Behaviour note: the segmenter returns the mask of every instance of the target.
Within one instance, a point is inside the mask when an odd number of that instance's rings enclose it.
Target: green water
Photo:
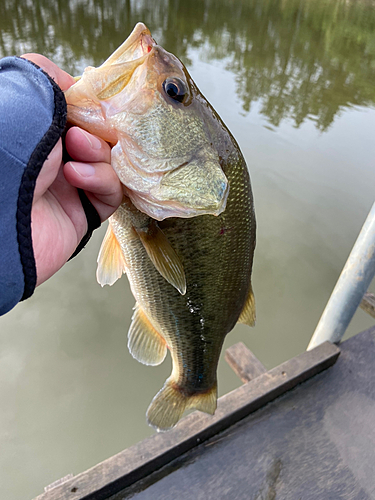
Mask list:
[[[227,338],[226,347],[240,340],[246,343],[268,368],[304,351],[350,250],[375,197],[375,2],[330,0],[142,1],[26,1],[3,0],[0,5],[0,56],[36,51],[45,54],[70,73],[79,74],[86,65],[98,65],[125,39],[137,21],[145,22],[158,42],[183,60],[196,82],[237,139],[248,163],[255,197],[258,231],[253,280],[257,304],[257,326],[252,330],[240,325]],[[170,372],[170,360],[155,368],[140,365],[129,356],[126,336],[134,302],[125,277],[113,286],[102,289],[95,281],[96,258],[104,228],[96,232],[87,249],[36,291],[33,297],[0,319],[0,499],[28,499],[42,492],[44,486],[69,473],[78,473],[153,433],[144,417],[147,406]],[[240,384],[222,359],[219,368],[219,390],[222,395]],[[346,335],[351,335],[374,324],[361,310],[357,312]]]

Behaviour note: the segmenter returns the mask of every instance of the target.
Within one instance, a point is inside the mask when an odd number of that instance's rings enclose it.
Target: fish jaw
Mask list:
[[[65,92],[65,97],[67,102],[68,122],[78,126],[100,137],[113,145],[118,142],[118,133],[110,125],[106,119],[107,106],[106,101],[121,92],[127,85],[137,67],[141,65],[156,43],[153,39],[147,27],[142,23],[138,23],[125,41],[102,65],[97,68],[89,66],[84,71],[82,76],[78,78],[76,83]]]
[[[104,67],[125,62],[128,62],[140,58],[149,53],[156,44],[155,40],[153,39],[149,30],[143,23],[139,22],[136,25],[130,35],[123,43],[100,67]]]

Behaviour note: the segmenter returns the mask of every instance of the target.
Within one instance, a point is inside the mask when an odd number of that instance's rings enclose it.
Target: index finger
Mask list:
[[[75,160],[85,162],[102,162],[111,163],[111,147],[103,140],[78,127],[71,127],[67,132],[65,138],[65,146],[69,155]]]
[[[76,82],[74,78],[66,72],[60,68],[46,57],[40,54],[32,53],[28,53],[20,56],[34,63],[43,69],[59,86],[63,91],[65,91]]]

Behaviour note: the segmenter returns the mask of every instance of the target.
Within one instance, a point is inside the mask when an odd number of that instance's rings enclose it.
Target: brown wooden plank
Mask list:
[[[211,416],[197,411],[182,419],[176,427],[165,433],[156,434],[127,449],[45,493],[39,496],[35,500],[103,500],[150,474],[184,453],[245,417],[285,392],[335,363],[340,351],[338,347],[326,341],[311,351],[307,351],[269,371],[220,398],[215,415]]]
[[[360,307],[366,312],[375,318],[375,295],[369,292],[366,292],[360,304]]]
[[[225,355],[225,359],[227,362],[242,381],[242,382],[246,383],[264,373],[267,371],[263,364],[258,359],[242,342],[239,342],[226,349]]]
[[[72,473],[69,473],[69,474],[55,481],[49,485],[44,488],[45,493],[46,492],[56,487],[73,478],[74,477]]]

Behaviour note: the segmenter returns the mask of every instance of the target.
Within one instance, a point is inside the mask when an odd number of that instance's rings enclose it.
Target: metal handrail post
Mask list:
[[[375,274],[375,203],[374,203],[350,254],[316,328],[307,349],[309,350],[328,340],[333,343],[338,343],[342,338],[352,318],[371,282]]]

